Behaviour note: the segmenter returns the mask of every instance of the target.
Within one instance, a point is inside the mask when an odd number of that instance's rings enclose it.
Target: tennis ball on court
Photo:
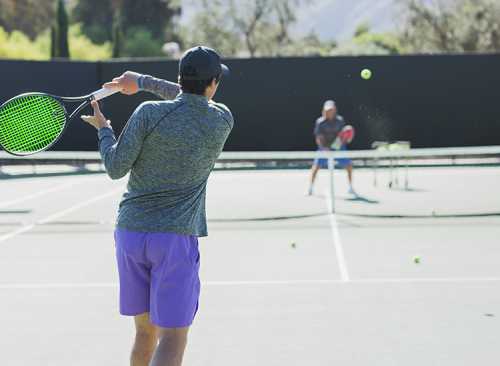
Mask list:
[[[421,257],[419,256],[415,256],[413,259],[414,263],[416,264],[420,264],[421,260]]]
[[[369,69],[363,69],[361,72],[361,76],[364,80],[368,80],[371,79],[372,75],[372,71]]]

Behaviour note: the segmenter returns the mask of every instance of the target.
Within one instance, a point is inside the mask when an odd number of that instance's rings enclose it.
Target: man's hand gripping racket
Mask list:
[[[350,125],[346,125],[338,134],[335,140],[331,146],[332,149],[337,150],[341,149],[341,147],[347,144],[350,144],[354,138],[355,134],[355,132],[354,128]]]
[[[131,71],[127,71],[120,76],[115,78],[110,82],[108,82],[103,85],[103,88],[120,92],[125,95],[132,95],[138,93],[140,90],[138,84],[139,79],[141,76],[141,74]],[[100,110],[99,104],[95,100],[91,104],[94,112],[94,116],[80,116],[86,122],[98,129],[105,127],[110,127],[110,121],[104,116]]]

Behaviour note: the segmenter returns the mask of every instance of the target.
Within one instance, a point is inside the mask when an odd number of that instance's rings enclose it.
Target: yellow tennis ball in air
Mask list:
[[[371,79],[372,75],[372,71],[370,69],[366,69],[366,68],[361,71],[361,76],[364,80],[368,80]]]

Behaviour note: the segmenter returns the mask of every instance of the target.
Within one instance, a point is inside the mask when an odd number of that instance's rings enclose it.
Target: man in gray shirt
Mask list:
[[[207,235],[205,200],[207,180],[233,126],[233,116],[226,106],[212,101],[222,75],[229,71],[215,51],[205,47],[195,47],[185,53],[179,64],[179,85],[136,73],[128,72],[104,86],[119,89],[125,94],[133,94],[141,90],[153,92],[168,101],[143,103],[135,111],[117,140],[109,122],[101,112],[97,103],[93,102],[94,116],[81,116],[84,120],[98,129],[99,149],[107,172],[111,179],[119,179],[130,173],[127,189],[120,203],[115,233],[116,251],[120,281],[120,313],[135,317],[136,335],[131,357],[131,366],[150,365],[181,365],[189,328],[197,311],[200,291],[198,237]]]
[[[346,125],[344,118],[337,113],[337,108],[336,103],[332,100],[328,100],[324,102],[322,114],[315,122],[314,133],[315,139],[318,146],[318,151],[329,151],[333,149],[332,145],[341,131]],[[322,168],[328,168],[328,160],[318,158],[313,161],[307,194],[310,196],[313,194],[313,188],[318,172]],[[349,193],[356,194],[353,188],[353,169],[352,160],[345,158],[337,158],[335,161],[336,167],[345,168],[348,174],[349,188]],[[339,149],[343,151],[348,149],[344,143]]]

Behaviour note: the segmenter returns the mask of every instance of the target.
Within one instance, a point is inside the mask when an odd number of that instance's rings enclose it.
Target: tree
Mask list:
[[[296,7],[310,2],[312,0],[256,0],[252,1],[218,0],[197,0],[200,10],[191,23],[197,25],[183,31],[185,43],[189,45],[200,44],[206,44],[217,49],[226,56],[273,56],[288,55],[297,52],[301,55],[323,53],[322,45],[318,47],[319,39],[313,34],[300,39],[294,39],[290,34],[290,28],[296,21]],[[304,52],[300,49],[299,45],[305,45]]]
[[[51,59],[53,59],[57,57],[57,28],[54,23],[54,25],[51,26],[50,31],[50,55]]]
[[[242,39],[250,56],[254,57],[259,54],[276,55],[280,55],[280,49],[291,42],[289,34],[289,28],[296,22],[295,8],[305,2],[301,0],[257,0],[236,5],[235,1],[231,0],[229,8],[229,16],[233,23],[236,30]]]
[[[269,26],[268,22],[266,21],[266,17],[271,11],[270,0],[255,0],[255,2],[246,4],[244,11],[235,5],[234,1],[231,1],[231,9],[230,13],[231,17],[234,22],[237,31],[243,36],[243,40],[250,55],[250,57],[254,57],[256,55],[259,45],[259,39],[263,30]]]
[[[66,58],[70,58],[69,44],[68,39],[69,24],[68,19],[68,15],[66,11],[64,0],[58,0],[56,14],[57,18],[57,24],[55,28],[56,30],[54,39],[56,43],[55,50],[55,57]]]
[[[77,60],[81,60],[92,61],[109,59],[112,55],[112,46],[110,42],[107,42],[103,44],[95,44],[87,37],[82,33],[80,24],[74,24],[70,26],[69,33],[69,42],[71,58]]]
[[[436,0],[432,3],[422,0],[406,0],[404,6],[407,14],[401,39],[410,52],[422,52],[426,53],[441,52],[500,52],[500,3],[495,0],[457,0],[452,2],[443,0]]]
[[[189,26],[181,29],[181,36],[185,47],[188,48],[198,45],[205,45],[215,49],[225,56],[234,56],[238,54],[242,47],[242,43],[238,35],[227,18],[227,11],[223,4],[223,0],[198,0],[199,10],[192,20]]]
[[[19,31],[6,32],[1,26],[0,29],[0,58],[13,59],[42,60],[46,60],[48,57],[48,32],[44,32],[38,36],[35,40],[32,40],[23,33]]]
[[[54,5],[54,0],[0,0],[0,27],[4,28],[5,31],[10,32],[18,30],[27,35],[30,39],[34,40],[40,33],[49,28],[55,13],[53,3]]]
[[[110,0],[79,0],[74,7],[72,14],[72,21],[76,23],[82,23],[82,32],[95,43],[103,43],[112,39],[113,37],[113,21],[117,7],[121,5]]]
[[[360,37],[370,33],[371,29],[370,24],[366,22],[361,22],[357,27],[354,33],[354,37]]]
[[[159,57],[164,56],[162,49],[163,45],[163,42],[153,37],[152,32],[148,29],[144,27],[138,27],[136,28],[131,28],[127,33],[127,41],[124,45],[123,53],[122,56],[135,57]]]
[[[331,56],[334,51],[338,46],[335,41],[324,41],[320,40],[318,36],[313,32],[303,37],[296,39],[291,40],[288,44],[280,48],[280,56],[314,56],[318,57],[327,56]]]
[[[79,0],[74,9],[74,21],[82,24],[82,31],[93,41],[101,44],[108,41],[113,41],[113,53],[114,57],[128,56],[135,57],[162,56],[162,46],[166,40],[173,41],[179,40],[175,30],[176,17],[181,14],[180,0]]]
[[[40,34],[33,40],[29,39],[25,34],[19,31],[5,32],[0,26],[0,58],[13,59],[38,60],[46,60],[50,59],[51,53],[51,45],[56,46],[56,42],[51,43],[51,31],[48,29]],[[71,25],[69,31],[69,38],[70,52],[72,59],[92,61],[107,59],[111,58],[111,45],[107,43],[100,45],[93,44],[81,31],[79,25]],[[56,53],[52,50],[52,54]]]
[[[139,27],[147,29],[151,34],[154,39],[165,40],[167,30],[173,31],[173,24],[177,16],[181,14],[180,2],[175,0],[122,0],[122,12],[124,29],[127,34],[130,29],[136,29]],[[172,34],[166,38],[174,38]]]
[[[117,11],[114,18],[113,23],[113,46],[112,57],[115,58],[121,57],[123,53],[123,45],[124,39],[123,34],[122,23],[121,12]]]
[[[343,42],[333,53],[337,55],[397,55],[403,53],[404,50],[397,35],[390,33],[375,33],[371,31],[370,23],[360,23],[357,27],[352,38],[346,42]]]

